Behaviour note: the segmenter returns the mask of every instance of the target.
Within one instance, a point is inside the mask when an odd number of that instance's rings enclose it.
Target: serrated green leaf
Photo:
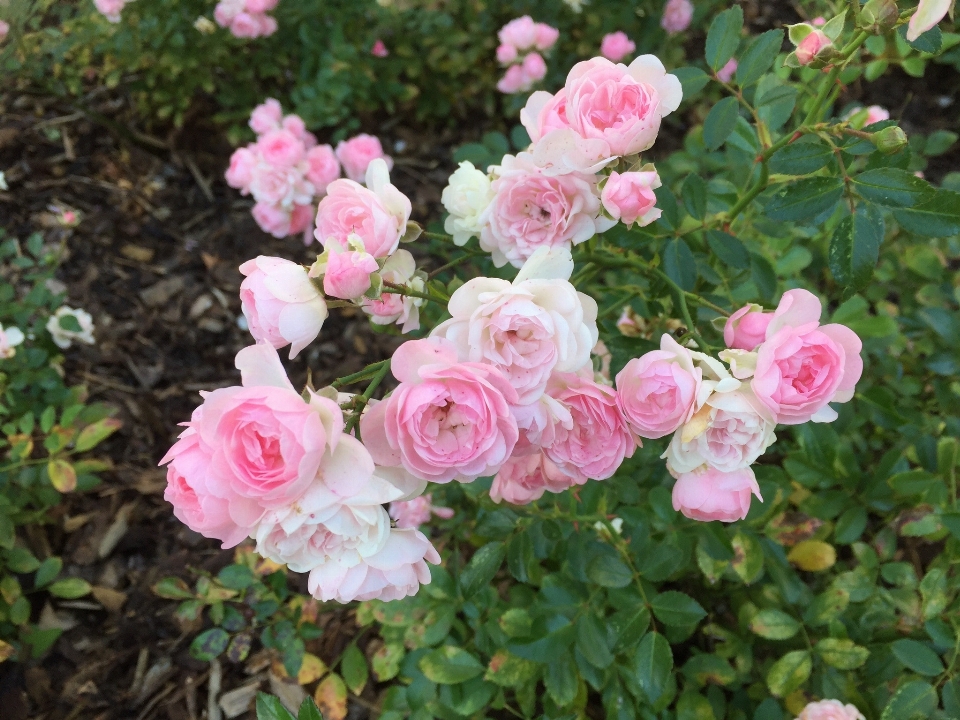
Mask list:
[[[830,269],[839,284],[860,290],[866,287],[871,279],[879,257],[879,251],[884,235],[884,220],[879,211],[869,205],[859,205],[854,214],[843,219],[837,227],[831,240],[828,255]]]
[[[816,652],[822,657],[825,663],[841,670],[851,670],[862,666],[868,659],[870,652],[867,648],[857,645],[850,639],[824,638],[817,643]]]
[[[929,676],[936,676],[944,671],[944,666],[940,657],[926,645],[906,637],[891,643],[891,650],[896,658],[909,669],[919,674]]]
[[[739,59],[735,77],[737,84],[743,87],[750,85],[758,80],[770,68],[781,49],[784,35],[783,30],[770,30],[754,38]]]
[[[460,587],[464,598],[470,598],[482,589],[490,584],[503,562],[505,555],[505,546],[503,542],[497,541],[486,544],[476,551],[470,561],[464,569],[459,580]]]
[[[833,150],[818,138],[808,136],[786,146],[777,151],[770,159],[770,169],[772,173],[791,175],[806,175],[817,171],[826,166],[834,157]]]
[[[733,97],[725,97],[716,103],[711,109],[704,122],[703,129],[704,143],[709,151],[716,150],[723,144],[735,129],[739,115],[739,101]]]
[[[257,720],[295,720],[293,715],[285,708],[277,697],[262,692],[258,692],[256,698],[256,708]]]
[[[765,208],[765,214],[774,221],[811,221],[835,207],[843,194],[844,186],[843,179],[836,177],[813,177],[799,180],[779,187],[772,195]]]
[[[718,14],[711,23],[707,35],[705,49],[705,55],[708,65],[715,71],[720,70],[733,56],[739,46],[740,36],[743,26],[743,11],[739,6],[735,6]]]
[[[189,648],[191,656],[196,659],[201,661],[208,662],[217,657],[225,651],[228,645],[230,638],[228,633],[220,628],[212,628],[200,634],[194,639]]]
[[[673,657],[669,642],[660,633],[652,632],[644,636],[635,653],[631,667],[635,680],[644,693],[651,704],[655,705],[665,692],[673,669]]]
[[[900,686],[885,706],[879,720],[927,720],[932,716],[938,705],[937,691],[928,683],[923,681],[911,681]]]
[[[767,673],[766,681],[772,695],[782,698],[800,688],[808,679],[812,670],[812,660],[810,652],[803,650],[789,652],[777,660]]]
[[[933,198],[935,191],[930,184],[908,171],[897,168],[878,168],[865,171],[853,177],[852,182],[857,192],[867,200],[878,205],[893,208],[910,208],[927,202]]]
[[[706,612],[698,602],[691,597],[681,592],[671,590],[658,594],[651,602],[651,608],[655,617],[668,626],[688,626],[696,623],[706,616]]]
[[[801,626],[799,622],[784,612],[774,609],[764,609],[757,613],[750,622],[750,628],[752,632],[765,638],[775,640],[783,640],[791,638],[800,630]]]
[[[478,659],[463,649],[453,646],[445,645],[430,652],[422,657],[417,665],[428,679],[439,684],[455,684],[463,682],[479,675],[484,672],[484,667]]]

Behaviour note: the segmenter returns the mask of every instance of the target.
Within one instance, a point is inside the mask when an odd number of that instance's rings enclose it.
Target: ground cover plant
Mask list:
[[[501,27],[495,60],[507,121],[457,150],[441,196],[444,218],[419,216],[395,177],[402,167],[371,134],[323,145],[306,129],[324,122],[274,99],[259,98],[248,123],[258,140],[234,153],[225,180],[255,203],[243,206],[263,230],[286,240],[289,253],[255,255],[239,266],[240,326],[252,336],[235,360],[241,382],[213,383],[166,457],[166,498],[180,522],[231,549],[232,563],[159,579],[153,592],[176,603],[175,618],[194,632],[189,654],[212,669],[268,657],[273,697],[256,698],[258,717],[345,717],[351,704],[380,717],[949,718],[960,715],[957,555],[960,525],[956,496],[959,199],[956,175],[929,171],[958,138],[949,130],[907,136],[888,109],[846,102],[845,88],[879,79],[894,65],[920,76],[958,40],[937,25],[949,8],[873,1],[812,8],[809,21],[748,35],[741,6],[711,8],[698,53],[648,53],[641,36],[611,35],[577,63],[562,61],[563,34],[534,12]],[[368,317],[372,330],[393,341],[385,355],[353,373],[312,378],[309,359],[339,314]],[[216,21],[235,35],[269,34],[270,20],[234,27],[242,12],[275,16],[281,33],[284,3],[256,8],[218,7]],[[333,653],[320,650],[337,603],[349,603],[356,630]],[[673,2],[653,19],[664,34],[684,32],[693,8]],[[689,123],[671,152],[658,146],[679,115]],[[136,2],[104,11],[124,18]],[[554,77],[530,57],[558,65]]]

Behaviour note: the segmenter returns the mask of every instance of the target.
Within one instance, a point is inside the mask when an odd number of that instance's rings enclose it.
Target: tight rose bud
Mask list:
[[[899,11],[895,0],[869,0],[862,7],[860,16],[861,26],[865,31],[879,35],[884,34],[895,26],[899,18]]]
[[[899,152],[908,145],[908,140],[906,135],[900,127],[896,126],[890,126],[872,134],[871,140],[881,153],[885,155],[892,155]]]
[[[797,62],[801,65],[809,65],[829,48],[833,48],[833,44],[829,37],[822,31],[818,30],[814,30],[805,37],[799,44],[795,52]]]

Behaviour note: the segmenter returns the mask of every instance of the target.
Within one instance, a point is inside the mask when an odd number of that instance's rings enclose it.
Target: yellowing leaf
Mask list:
[[[15,652],[15,648],[10,644],[0,640],[0,663],[4,662],[13,656]]]
[[[801,688],[789,694],[784,700],[784,703],[791,714],[795,716],[799,716],[810,700]]]
[[[301,685],[307,685],[319,679],[326,673],[328,669],[324,662],[318,657],[310,653],[305,653],[302,662],[300,670],[297,677],[297,682]]]
[[[50,460],[47,466],[47,470],[52,484],[59,492],[64,493],[71,492],[76,488],[77,480],[77,475],[75,470],[69,462],[61,459]]]
[[[314,698],[325,720],[345,720],[347,712],[347,688],[340,676],[335,673],[330,673],[318,686],[315,691]]]
[[[813,572],[822,571],[831,567],[836,563],[837,557],[834,547],[826,542],[814,540],[806,540],[797,544],[788,555],[788,560],[802,570]]]

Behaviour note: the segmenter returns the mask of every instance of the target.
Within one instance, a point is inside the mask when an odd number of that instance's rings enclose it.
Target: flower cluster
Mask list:
[[[219,0],[214,12],[214,17],[218,25],[228,29],[237,38],[251,39],[269,36],[276,32],[278,27],[276,19],[267,14],[277,6],[279,0]]]
[[[693,18],[694,6],[690,0],[668,0],[665,6],[661,20],[661,27],[671,35],[679,33],[688,28]]]
[[[861,342],[853,330],[838,324],[821,325],[821,302],[805,289],[788,290],[774,312],[766,312],[758,305],[748,305],[731,315],[724,328],[725,349],[717,359],[678,344],[670,335],[662,335],[660,349],[628,362],[616,378],[618,401],[630,428],[640,437],[654,439],[674,434],[664,456],[668,471],[677,479],[673,492],[673,507],[692,519],[734,521],[746,517],[752,494],[761,497],[751,466],[776,439],[774,432],[776,424],[794,425],[809,422],[830,422],[838,416],[828,403],[848,402],[862,373]]]
[[[546,73],[546,63],[541,53],[548,51],[560,36],[557,29],[543,23],[534,22],[530,16],[523,16],[507,23],[498,33],[500,43],[496,50],[497,61],[507,68],[505,75],[498,83],[497,89],[506,94],[511,94],[528,91],[538,82],[543,79]]]
[[[125,5],[132,0],[94,0],[95,7],[110,23],[120,23],[121,15]]]

